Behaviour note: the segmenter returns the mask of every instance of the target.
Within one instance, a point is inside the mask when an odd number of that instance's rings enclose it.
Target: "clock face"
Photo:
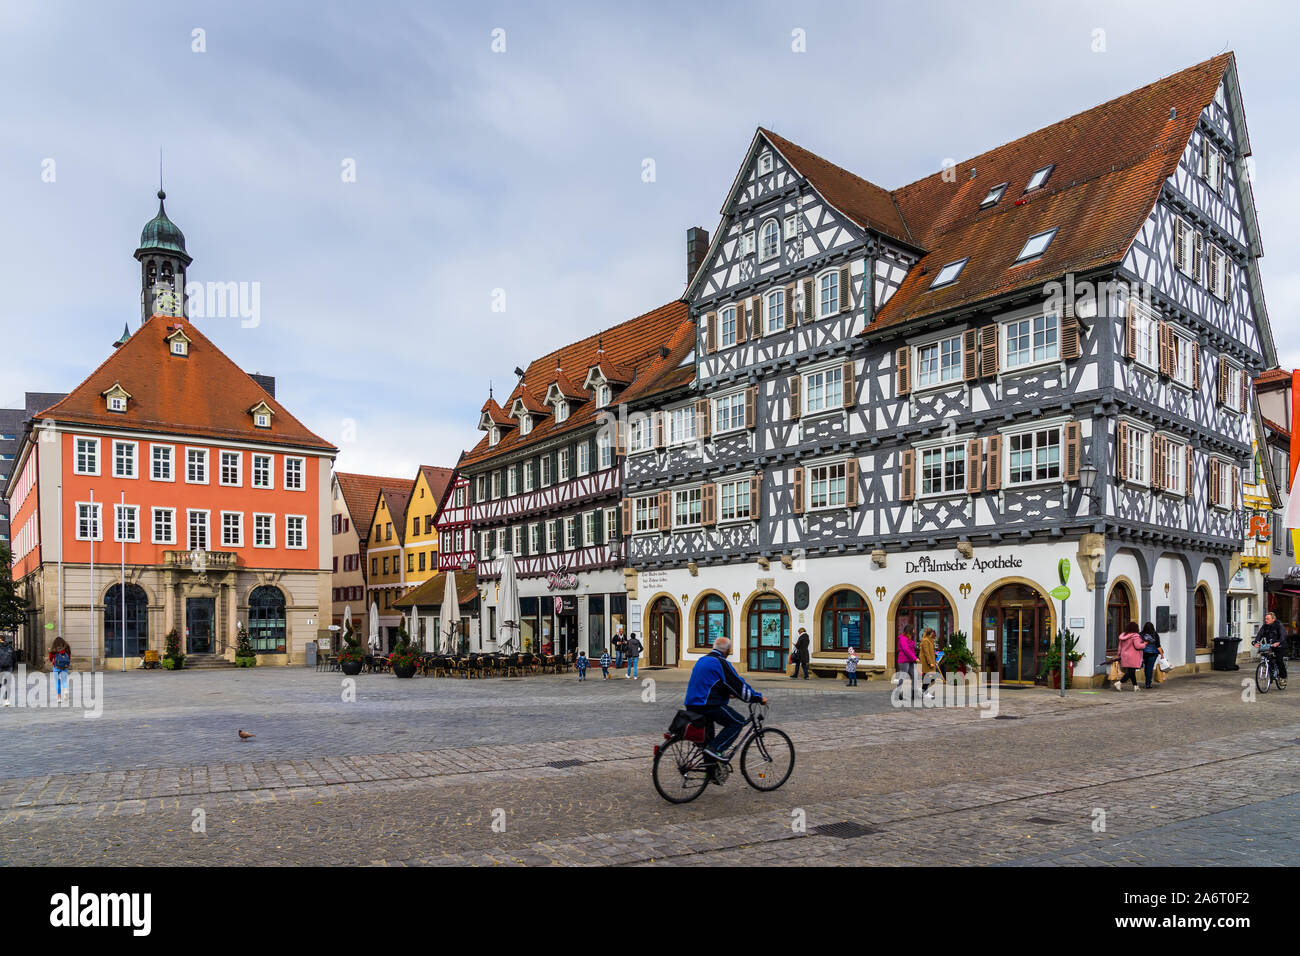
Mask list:
[[[173,316],[178,314],[177,310],[178,300],[175,292],[168,290],[158,290],[155,294],[155,313]]]

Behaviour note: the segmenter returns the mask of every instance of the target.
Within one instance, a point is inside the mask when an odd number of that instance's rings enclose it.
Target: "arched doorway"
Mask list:
[[[676,666],[679,652],[680,636],[680,619],[678,609],[674,601],[666,596],[661,596],[651,606],[648,617],[647,640],[650,666]]]
[[[870,610],[865,598],[856,591],[845,588],[833,592],[824,602],[820,618],[821,651],[844,654],[852,645],[862,657],[873,657]]]
[[[103,626],[104,640],[104,657],[109,658],[125,656],[142,657],[147,649],[147,597],[140,585],[126,584],[124,608],[122,586],[116,584],[109,588],[104,599]]]
[[[903,594],[895,608],[892,635],[895,640],[905,625],[911,624],[913,629],[913,639],[919,642],[920,636],[927,627],[934,629],[937,636],[936,649],[945,647],[949,635],[953,633],[955,617],[952,607],[944,594],[932,587],[922,585],[913,588]]]
[[[766,596],[755,599],[750,605],[746,627],[748,669],[752,671],[784,672],[787,665],[790,634],[790,619],[785,603],[779,596]]]
[[[248,631],[253,650],[257,653],[285,653],[287,649],[287,637],[285,600],[282,592],[275,586],[259,586],[252,591],[249,600]]]
[[[1194,596],[1194,611],[1195,617],[1194,630],[1197,653],[1209,653],[1211,645],[1210,638],[1210,603],[1208,591],[1205,585],[1201,585],[1196,588]]]
[[[1107,603],[1106,651],[1108,656],[1118,655],[1119,635],[1124,632],[1126,624],[1136,620],[1135,605],[1128,587],[1124,582],[1116,582],[1110,592]]]
[[[720,595],[711,593],[702,597],[696,607],[694,617],[695,647],[707,653],[718,637],[730,637],[730,614],[725,601]]]
[[[983,637],[986,645],[990,631],[993,635],[997,658],[997,667],[1002,683],[1025,684],[1036,682],[1041,660],[1051,646],[1051,611],[1043,595],[1033,586],[1023,583],[1008,583],[995,590],[984,603],[982,614]]]

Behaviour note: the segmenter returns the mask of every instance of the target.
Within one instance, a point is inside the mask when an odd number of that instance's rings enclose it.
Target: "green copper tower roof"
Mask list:
[[[164,206],[165,193],[161,188],[157,194],[160,201],[158,214],[145,225],[141,234],[140,245],[135,254],[138,259],[145,252],[159,252],[176,255],[184,259],[187,264],[192,261],[186,250],[184,236],[180,228],[167,217]]]

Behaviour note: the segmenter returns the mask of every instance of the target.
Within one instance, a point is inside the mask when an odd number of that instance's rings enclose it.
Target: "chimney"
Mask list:
[[[275,397],[275,377],[258,373],[251,373],[250,377],[260,386],[273,398]]]
[[[691,227],[687,233],[687,284],[691,281],[706,257],[710,239],[708,231],[700,227]]]

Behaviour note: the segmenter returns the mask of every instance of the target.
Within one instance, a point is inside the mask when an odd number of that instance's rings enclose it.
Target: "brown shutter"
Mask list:
[[[672,494],[668,491],[663,491],[658,494],[659,514],[659,529],[661,533],[668,533],[671,527],[671,514]]]
[[[801,415],[801,376],[796,375],[789,377],[790,401],[790,414],[792,419],[798,419]]]
[[[755,475],[750,477],[750,518],[756,520],[761,516],[761,475]]]
[[[794,327],[796,323],[795,305],[796,303],[796,285],[793,282],[785,287],[785,328],[789,329]]]
[[[963,375],[965,381],[971,381],[978,377],[977,344],[977,331],[973,329],[963,331]]]
[[[655,449],[661,449],[665,447],[665,413],[661,411],[657,411],[653,413],[654,443]]]
[[[1247,370],[1243,369],[1241,375],[1240,401],[1239,410],[1244,413],[1248,411],[1250,407],[1250,392],[1251,384],[1250,377]]]
[[[856,403],[855,363],[851,361],[845,361],[842,368],[842,408],[852,408]]]
[[[631,499],[625,499],[622,503],[622,521],[620,531],[623,536],[630,536],[633,529],[633,513],[634,501]]]
[[[1127,438],[1129,426],[1124,422],[1118,422],[1116,430],[1116,473],[1119,481],[1123,482],[1127,477]]]
[[[1194,233],[1193,244],[1193,253],[1192,276],[1195,282],[1201,283],[1203,252],[1204,236],[1199,231]]]
[[[741,344],[747,340],[746,300],[742,299],[736,303],[737,316],[736,325],[737,332],[736,344]]]
[[[1208,181],[1209,177],[1210,145],[1209,140],[1207,136],[1202,135],[1201,140],[1200,173],[1202,177]]]
[[[852,457],[846,463],[846,508],[857,508],[859,500],[858,492],[859,470],[859,463],[857,457]]]
[[[1194,462],[1192,446],[1188,443],[1185,448],[1186,479],[1184,489],[1184,495],[1190,498],[1192,495],[1192,488],[1194,477]]]
[[[850,311],[852,307],[851,283],[850,270],[848,266],[841,268],[839,274],[840,296],[839,304],[841,313]]]
[[[696,401],[695,405],[696,427],[696,436],[700,439],[705,439],[710,437],[710,401],[707,399],[701,399]]]
[[[1065,448],[1064,465],[1064,478],[1068,481],[1078,481],[1081,464],[1081,428],[1079,422],[1069,422],[1063,428]]]
[[[716,511],[716,485],[710,482],[702,486],[701,503],[701,524],[705,526],[714,526],[717,520]]]
[[[1175,246],[1175,258],[1176,266],[1180,269],[1186,270],[1185,239],[1186,226],[1182,218],[1175,218],[1175,228],[1174,232]]]
[[[751,305],[752,315],[751,338],[760,338],[765,332],[765,325],[763,317],[763,298],[759,295],[755,295],[751,300]]]
[[[1217,365],[1217,400],[1220,405],[1228,405],[1228,363],[1225,355],[1220,354]]]
[[[1164,322],[1160,322],[1158,328],[1159,366],[1161,375],[1172,378],[1174,361],[1172,341],[1173,332],[1170,326]]]
[[[909,448],[902,450],[900,499],[906,501],[913,500],[915,493],[915,485],[914,470],[915,452]]]
[[[794,514],[802,514],[804,511],[804,470],[803,466],[795,466],[792,473],[792,485],[793,507]]]
[[[1231,465],[1232,483],[1231,498],[1228,503],[1229,509],[1235,509],[1240,496],[1241,470],[1239,466]]]
[[[1198,340],[1191,343],[1192,355],[1193,388],[1199,392],[1201,384],[1201,349]]]
[[[1080,334],[1080,324],[1077,318],[1071,316],[1061,319],[1061,357],[1067,361],[1079,359],[1081,353]]]
[[[815,291],[814,286],[814,280],[807,279],[803,281],[804,304],[802,320],[805,323],[813,322],[817,314],[814,295]]]
[[[1153,434],[1151,438],[1151,467],[1150,484],[1153,490],[1160,491],[1164,489],[1165,470],[1166,442],[1164,436]]]
[[[999,327],[995,324],[986,326],[980,330],[980,376],[994,376],[998,374],[999,358],[999,348],[998,344],[999,332]]]
[[[705,314],[704,318],[705,324],[705,348],[707,353],[715,353],[717,348],[716,341],[717,312],[710,312]]]
[[[1125,322],[1125,357],[1131,360],[1135,359],[1137,353],[1136,330],[1136,301],[1130,298],[1127,308]]]
[[[614,424],[615,440],[615,456],[625,456],[627,440],[626,425],[623,421],[616,420]]]
[[[967,461],[966,466],[967,492],[976,493],[981,490],[982,462],[982,440],[975,438],[967,441]]]
[[[752,430],[756,428],[756,409],[758,386],[750,386],[746,389],[745,396],[745,418],[746,428]]]
[[[1219,460],[1210,457],[1207,461],[1207,482],[1208,486],[1209,502],[1212,507],[1218,503],[1220,479],[1219,470]]]
[[[910,347],[904,346],[896,349],[896,395],[900,397],[909,394],[911,390],[910,371]]]
[[[986,439],[984,484],[985,490],[994,491],[1000,489],[1001,465],[1001,449],[1002,435],[993,435]]]

